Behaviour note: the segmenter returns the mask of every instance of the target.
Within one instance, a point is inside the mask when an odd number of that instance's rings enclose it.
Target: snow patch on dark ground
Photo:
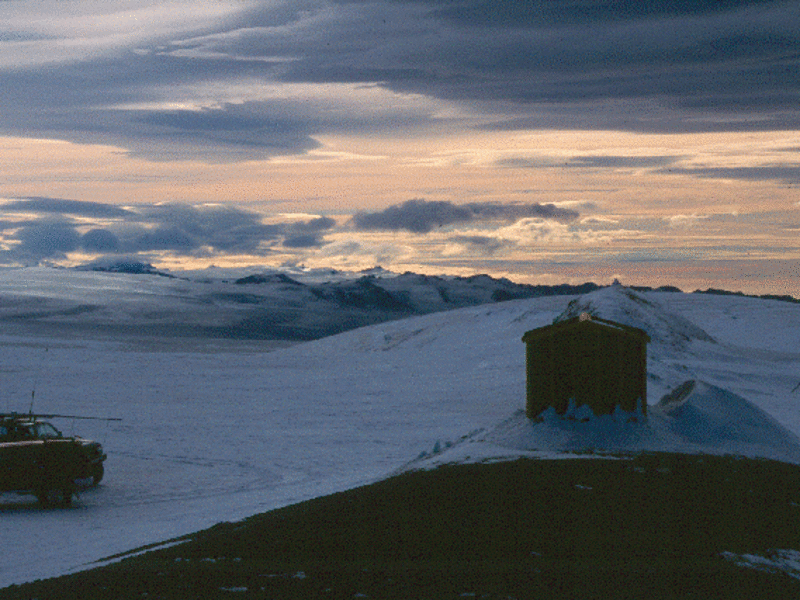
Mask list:
[[[738,554],[731,552],[725,552],[721,555],[726,559],[741,567],[754,569],[764,571],[771,573],[781,573],[795,579],[800,579],[800,551],[791,549],[775,549],[764,555],[748,554]]]

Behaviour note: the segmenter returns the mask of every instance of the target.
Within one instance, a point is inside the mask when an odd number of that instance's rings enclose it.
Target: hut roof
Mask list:
[[[629,336],[648,342],[650,341],[650,337],[644,330],[631,326],[587,314],[583,312],[580,316],[529,331],[523,335],[522,341],[527,343],[545,337],[554,336],[566,331],[573,331],[588,328],[598,327],[616,330],[622,335]]]

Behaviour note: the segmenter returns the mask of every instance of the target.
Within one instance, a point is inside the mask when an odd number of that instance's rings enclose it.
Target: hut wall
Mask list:
[[[633,412],[639,399],[645,400],[642,405],[646,411],[646,337],[597,323],[587,322],[553,327],[543,332],[526,334],[527,395],[526,410],[529,417],[534,417],[551,405],[560,414],[564,414],[571,398],[578,405],[588,404],[596,414],[611,414],[618,404],[625,410]]]

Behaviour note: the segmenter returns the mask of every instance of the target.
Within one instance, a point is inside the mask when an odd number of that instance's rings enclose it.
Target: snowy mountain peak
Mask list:
[[[120,259],[118,260],[108,261],[100,260],[73,268],[77,271],[87,271],[117,273],[121,273],[138,275],[142,274],[151,275],[156,275],[169,278],[176,278],[173,275],[157,269],[151,264],[138,261],[134,259]]]
[[[713,338],[701,328],[684,318],[669,312],[655,300],[616,283],[615,284],[583,295],[570,302],[565,310],[553,321],[556,323],[578,317],[584,313],[641,329],[649,335],[653,344],[660,345],[675,349],[683,349],[687,343],[697,340],[713,342]]]

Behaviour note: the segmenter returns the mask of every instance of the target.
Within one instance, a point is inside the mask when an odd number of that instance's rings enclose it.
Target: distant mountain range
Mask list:
[[[367,325],[390,320],[490,303],[543,296],[584,294],[601,287],[593,283],[551,286],[518,284],[505,279],[496,279],[487,275],[442,277],[409,273],[399,274],[370,274],[318,283],[304,283],[281,272],[246,276],[235,280],[232,284],[248,292],[228,295],[228,299],[263,304],[266,296],[279,301],[271,305],[271,315],[248,318],[238,331],[294,339],[313,339]],[[289,307],[303,307],[299,315]]]
[[[0,323],[54,328],[77,328],[101,333],[300,341],[316,339],[371,324],[476,305],[547,296],[580,295],[605,287],[594,283],[549,285],[522,284],[486,275],[461,276],[434,276],[411,273],[396,274],[379,268],[353,274],[331,271],[308,273],[275,271],[228,277],[229,272],[168,273],[142,262],[124,261],[104,264],[92,264],[72,269],[31,268],[0,271]],[[761,296],[766,298],[798,302],[789,296]],[[666,286],[655,291],[680,292],[678,288]],[[733,293],[710,289],[701,293],[726,294]],[[654,288],[634,287],[639,291],[650,291]]]

